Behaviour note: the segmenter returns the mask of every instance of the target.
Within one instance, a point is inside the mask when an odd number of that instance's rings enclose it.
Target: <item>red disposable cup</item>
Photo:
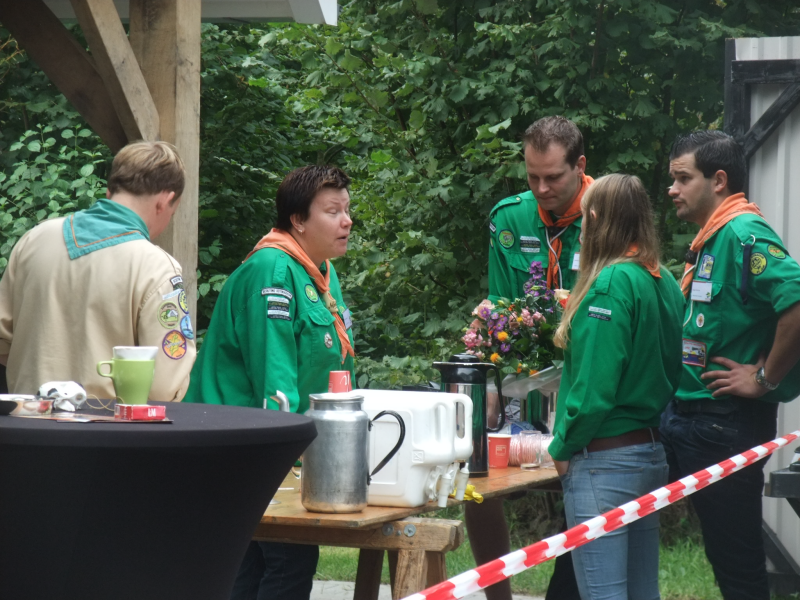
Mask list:
[[[328,391],[332,393],[344,392],[348,392],[352,391],[351,379],[349,371],[331,371],[329,375],[329,386]]]
[[[489,467],[494,468],[503,469],[508,467],[510,443],[511,436],[507,434],[488,434],[489,456]]]

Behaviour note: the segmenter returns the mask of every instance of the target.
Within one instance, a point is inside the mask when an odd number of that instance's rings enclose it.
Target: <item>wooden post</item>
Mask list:
[[[200,105],[201,29],[201,0],[131,0],[129,37],[131,46],[140,66],[160,119],[160,138],[176,146],[185,164],[187,173],[186,184],[180,206],[168,228],[155,242],[176,258],[183,267],[183,277],[191,312],[196,314],[197,269]]]
[[[159,131],[159,117],[141,70],[132,50],[113,0],[70,0],[95,60],[95,65],[103,80],[117,114],[125,131],[128,141],[144,140],[151,141],[158,139]]]

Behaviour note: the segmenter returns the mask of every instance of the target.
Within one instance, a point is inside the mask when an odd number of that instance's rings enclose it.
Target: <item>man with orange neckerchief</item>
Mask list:
[[[683,372],[675,397],[663,413],[660,431],[673,481],[775,438],[779,403],[794,399],[800,392],[798,361],[800,357],[800,267],[754,203],[749,203],[743,192],[747,175],[747,162],[742,148],[733,138],[719,131],[700,131],[678,137],[670,153],[671,196],[679,219],[697,224],[701,228],[690,247],[682,287],[687,300],[683,325]],[[769,600],[770,595],[762,533],[762,496],[764,459],[698,491],[690,497],[701,523],[706,552],[724,600]]]
[[[494,302],[502,298],[513,299],[524,295],[523,286],[530,277],[529,269],[533,261],[539,261],[546,272],[548,288],[572,289],[577,278],[580,258],[581,198],[593,179],[584,173],[586,163],[582,135],[575,124],[560,115],[536,120],[523,135],[525,163],[530,191],[501,200],[490,213],[489,299]],[[503,510],[503,498],[495,498],[478,505],[467,504],[465,513],[468,532],[476,562],[482,564],[509,552],[509,538]],[[555,569],[547,594],[547,599],[571,600],[579,598],[570,554],[557,557]],[[506,580],[486,589],[487,600],[511,600],[510,583]]]

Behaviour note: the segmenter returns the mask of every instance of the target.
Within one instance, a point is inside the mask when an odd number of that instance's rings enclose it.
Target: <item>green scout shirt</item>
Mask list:
[[[538,204],[532,192],[528,191],[499,201],[490,214],[489,285],[489,300],[495,302],[502,298],[512,299],[523,296],[523,285],[530,279],[529,268],[532,261],[539,261],[546,272],[549,264],[549,253],[547,243],[547,229],[538,212]],[[563,288],[572,289],[577,279],[579,263],[581,216],[558,238],[562,241],[562,250],[559,262],[562,275]]]
[[[699,379],[705,370],[717,370],[726,368],[709,361],[712,356],[724,357],[742,364],[755,364],[762,352],[768,352],[772,344],[780,314],[800,300],[800,266],[789,255],[780,238],[763,218],[749,214],[736,217],[717,232],[707,241],[697,257],[696,267],[692,274],[692,292],[685,312],[683,332],[683,372],[676,398],[681,401],[712,399],[712,391],[706,388],[709,382]],[[794,369],[784,380],[776,391],[765,394],[759,399],[772,402],[790,400],[797,394],[798,369]],[[747,304],[743,303],[739,290],[742,280],[743,252],[745,243],[753,244],[751,257],[747,266]]]
[[[638,264],[627,262],[609,266],[602,270],[573,317],[560,390],[552,442],[548,450],[554,459],[567,460],[595,438],[611,437],[646,427],[658,427],[662,411],[674,394],[681,376],[681,318],[684,308],[684,298],[674,279],[666,269],[660,268],[661,278],[656,278]]]
[[[217,300],[208,331],[191,374],[191,380],[185,402],[263,407],[265,400],[280,390],[288,397],[292,412],[304,413],[309,407],[309,394],[328,392],[329,372],[333,370],[349,370],[353,376],[354,360],[349,356],[341,363],[341,345],[334,325],[335,319],[325,306],[305,269],[280,249],[264,248],[255,253],[230,276]],[[351,314],[344,303],[336,271],[331,265],[330,289],[347,328],[352,343]],[[269,408],[278,409],[276,402],[269,400]]]

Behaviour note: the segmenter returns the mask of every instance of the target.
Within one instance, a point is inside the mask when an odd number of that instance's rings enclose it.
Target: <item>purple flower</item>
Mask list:
[[[511,348],[510,344],[506,343],[504,343],[500,345],[500,348],[501,352],[506,353],[508,353],[509,352]]]
[[[477,310],[477,316],[485,321],[489,319],[491,315],[491,309],[487,306],[480,306]]]

